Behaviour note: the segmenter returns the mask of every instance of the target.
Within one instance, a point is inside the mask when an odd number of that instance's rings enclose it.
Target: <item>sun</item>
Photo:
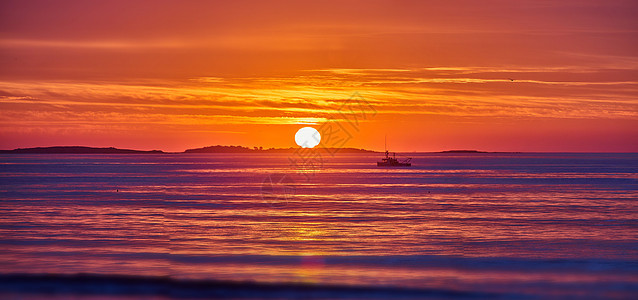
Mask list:
[[[303,148],[312,148],[318,145],[321,139],[321,135],[315,128],[311,127],[304,127],[299,129],[295,135],[295,143]]]

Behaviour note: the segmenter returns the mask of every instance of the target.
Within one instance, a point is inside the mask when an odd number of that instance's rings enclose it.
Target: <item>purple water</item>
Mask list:
[[[111,275],[169,276],[173,280],[203,280],[325,286],[381,287],[462,292],[466,295],[498,295],[508,298],[552,298],[574,297],[631,299],[638,291],[638,154],[414,154],[411,168],[380,168],[375,165],[381,155],[343,154],[332,157],[325,155],[311,165],[294,165],[294,154],[162,154],[139,155],[0,155],[0,274],[68,274],[85,273]],[[260,298],[259,293],[241,297]]]

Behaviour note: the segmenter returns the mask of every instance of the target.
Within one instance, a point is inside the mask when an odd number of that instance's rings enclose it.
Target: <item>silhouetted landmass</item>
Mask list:
[[[184,153],[251,153],[260,150],[256,150],[245,147],[239,146],[225,146],[218,145],[214,146],[210,146],[201,148],[189,149],[185,150]]]
[[[191,149],[185,150],[184,153],[292,153],[300,150],[300,148],[293,147],[287,148],[271,148],[265,149],[261,147],[257,147],[251,148],[240,146],[225,146],[218,145],[214,146],[210,146],[201,148]],[[308,149],[303,151],[314,151],[336,153],[378,153],[371,150],[351,148],[328,148],[316,147],[318,148]]]
[[[316,147],[312,149],[302,149],[297,147],[283,148],[269,148],[255,147],[251,148],[240,146],[230,146],[217,145],[200,148],[190,149],[178,153],[187,153],[191,154],[202,153],[293,153],[299,151],[313,151],[332,154],[336,153],[347,154],[367,153],[369,154],[381,152],[364,149],[352,148],[330,148]],[[143,151],[145,150],[120,149],[112,147],[102,148],[79,146],[56,146],[52,147],[20,148],[12,150],[0,150],[0,154],[162,154],[168,153],[160,150]],[[467,154],[500,153],[522,153],[520,152],[490,152],[474,150],[447,150],[438,152],[412,152],[416,153]]]
[[[445,151],[435,152],[433,153],[452,154],[520,154],[524,152],[508,152],[492,151],[488,151],[468,150],[447,150]]]
[[[471,150],[447,150],[445,151],[441,151],[437,153],[490,153],[485,151]]]
[[[126,149],[118,149],[113,147],[105,148],[99,148],[79,146],[56,146],[52,147],[21,148],[11,150],[0,150],[0,153],[7,154],[160,154],[165,152],[158,150],[147,151]]]

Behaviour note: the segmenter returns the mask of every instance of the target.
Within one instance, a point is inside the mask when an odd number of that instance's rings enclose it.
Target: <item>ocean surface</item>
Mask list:
[[[412,168],[382,168],[375,166],[380,154],[341,154],[310,157],[292,154],[273,154],[0,155],[0,282],[0,298],[43,295],[36,288],[50,284],[48,292],[72,293],[82,288],[87,298],[103,293],[125,298],[132,288],[118,282],[150,281],[152,286],[182,286],[190,281],[215,287],[207,295],[244,298],[428,298],[506,298],[519,299],[576,298],[629,299],[638,295],[638,154],[412,154]],[[87,287],[67,278],[73,274],[94,274],[112,280],[109,290]],[[23,275],[50,274],[23,281]],[[170,297],[150,291],[147,296]]]

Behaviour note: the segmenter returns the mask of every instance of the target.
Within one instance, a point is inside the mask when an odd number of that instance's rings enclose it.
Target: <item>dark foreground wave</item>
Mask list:
[[[58,274],[0,274],[0,298],[12,298],[18,296],[22,299],[45,297],[89,297],[93,296],[134,297],[165,299],[201,298],[248,299],[488,299],[528,299],[528,297],[521,295],[458,291],[453,290],[341,285],[325,285],[298,283],[266,283],[208,280],[193,280],[177,279],[165,276],[140,276],[81,274],[66,275]]]

